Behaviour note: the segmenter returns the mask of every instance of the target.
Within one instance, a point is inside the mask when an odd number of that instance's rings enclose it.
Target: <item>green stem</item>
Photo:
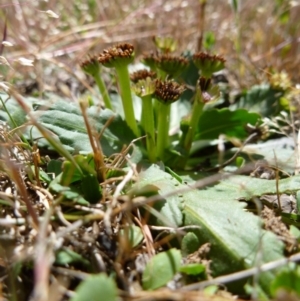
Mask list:
[[[163,81],[166,80],[167,76],[167,73],[166,72],[162,70],[157,68],[156,72],[157,74],[157,78],[158,78]]]
[[[142,97],[142,107],[141,124],[146,134],[146,145],[149,159],[152,163],[156,161],[156,153],[155,136],[154,119],[154,115],[151,95],[147,95],[147,96]]]
[[[140,137],[140,132],[138,128],[134,113],[132,96],[131,93],[130,80],[129,73],[127,67],[128,66],[118,66],[116,69],[117,74],[119,83],[120,91],[121,96],[123,105],[124,113],[126,122],[136,136],[136,137]]]
[[[159,105],[158,117],[157,138],[157,157],[161,160],[163,160],[164,156],[165,149],[169,146],[169,138],[168,131],[169,133],[170,115],[170,104],[165,104],[160,102]]]
[[[189,154],[194,136],[196,131],[199,119],[203,111],[204,103],[202,99],[202,97],[201,92],[198,91],[198,92],[195,99],[192,110],[192,115],[191,117],[188,131],[184,140],[184,147],[187,152],[187,154]]]
[[[109,95],[105,85],[100,75],[98,73],[94,75],[94,78],[101,94],[103,98],[104,102],[106,108],[113,110],[113,109]]]

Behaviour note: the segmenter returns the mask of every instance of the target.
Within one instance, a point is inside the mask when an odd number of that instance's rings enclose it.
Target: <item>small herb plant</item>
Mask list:
[[[102,298],[113,301],[130,297],[156,300],[164,292],[166,300],[184,299],[188,291],[192,300],[202,287],[206,288],[199,294],[215,294],[220,289],[215,284],[225,285],[239,275],[239,284],[232,283],[227,289],[234,294],[252,294],[262,300],[267,296],[274,297],[282,288],[300,294],[294,280],[299,278],[299,269],[292,265],[276,274],[268,265],[271,260],[274,268],[282,268],[284,255],[295,251],[299,243],[299,213],[287,210],[291,202],[279,204],[281,219],[293,224],[289,231],[279,218],[259,206],[273,198],[264,197],[267,193],[275,197],[275,202],[281,202],[281,195],[293,193],[299,199],[299,174],[280,179],[277,165],[260,164],[250,175],[239,175],[239,168],[256,156],[270,157],[274,147],[263,144],[267,151],[261,149],[242,153],[242,149],[247,143],[265,139],[269,133],[268,124],[277,136],[289,121],[286,111],[290,109],[287,100],[291,85],[285,73],[271,73],[266,84],[255,86],[237,95],[235,101],[227,101],[228,88],[216,83],[215,73],[225,68],[225,59],[218,55],[201,52],[176,56],[176,44],[172,38],[154,38],[157,52],[143,55],[142,61],[146,68],[129,74],[129,65],[134,63],[134,46],[128,43],[115,45],[97,55],[89,56],[80,63],[81,68],[94,79],[103,100],[105,109],[82,97],[77,105],[58,98],[52,103],[35,99],[24,100],[12,87],[7,90],[9,96],[4,100],[0,94],[3,110],[0,117],[4,116],[12,128],[0,126],[0,139],[4,146],[0,152],[2,185],[13,182],[11,193],[1,192],[1,211],[6,217],[0,219],[0,227],[13,227],[12,235],[27,234],[21,239],[28,256],[25,262],[23,251],[13,255],[17,263],[8,264],[8,285],[14,292],[13,300],[17,300],[22,293],[14,288],[20,279],[28,279],[28,270],[35,276],[30,288],[31,296],[48,296],[56,280],[67,276],[66,286],[69,299],[79,301]],[[105,67],[114,68],[125,119],[118,112],[118,105],[102,78],[102,72]],[[39,157],[37,144],[42,149],[54,151],[59,158]],[[134,93],[142,105],[140,117],[133,103]],[[282,147],[281,152],[290,158],[295,151]],[[238,200],[248,204],[254,200],[255,205],[246,209]],[[204,179],[208,172],[226,170]],[[171,286],[173,290],[154,291],[165,286]],[[233,146],[242,146],[231,155]],[[260,176],[267,173],[271,175],[269,180]],[[286,174],[292,172],[282,164]],[[279,156],[274,163],[281,164]],[[21,132],[27,124],[29,129]],[[299,260],[299,255],[290,260]]]
[[[112,105],[99,74],[100,68],[99,64],[109,68],[115,68],[126,122],[138,139],[142,133],[146,135],[145,144],[147,158],[153,163],[160,160],[164,162],[174,160],[179,168],[185,168],[189,157],[190,151],[198,129],[198,123],[203,111],[204,105],[212,101],[216,95],[210,95],[209,90],[212,84],[212,74],[225,68],[225,59],[217,55],[210,55],[206,53],[195,53],[190,60],[183,56],[177,56],[169,52],[175,51],[175,42],[170,39],[155,38],[155,42],[159,52],[155,55],[145,55],[141,60],[151,68],[138,71],[129,76],[128,65],[134,61],[134,47],[130,44],[119,44],[104,51],[97,56],[89,57],[81,63],[82,70],[93,76],[101,91],[106,109],[112,109]],[[191,112],[187,114],[184,123],[185,130],[177,133],[178,141],[171,141],[169,136],[171,107],[174,102],[180,100],[186,88],[184,80],[181,76],[193,63],[198,69],[201,76],[193,88],[194,94],[190,101],[193,102]],[[137,122],[137,117],[133,107],[132,92],[142,99],[142,111],[139,124]],[[176,154],[171,155],[173,148],[177,149]]]

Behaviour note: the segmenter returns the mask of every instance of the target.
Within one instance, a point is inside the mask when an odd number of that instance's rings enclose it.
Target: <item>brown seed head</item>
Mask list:
[[[151,80],[152,79],[156,78],[156,72],[147,70],[148,69],[143,69],[132,73],[130,76],[131,81],[135,83],[136,83],[141,80],[145,80],[148,76]]]
[[[166,81],[156,80],[156,87],[154,95],[160,101],[166,104],[170,104],[178,99],[185,90],[185,87],[173,81]]]
[[[99,63],[100,63],[107,67],[116,67],[119,65],[127,65],[131,63],[133,61],[134,57],[134,47],[133,45],[128,43],[123,43],[125,44],[118,44],[108,49],[106,49],[101,53],[99,54],[98,59]]]
[[[84,59],[84,60],[79,63],[80,67],[88,74],[93,76],[100,71],[100,68],[99,63],[96,56],[94,54],[93,56],[89,55]]]
[[[202,52],[200,52],[193,55],[193,61],[196,66],[200,71],[201,69],[201,75],[207,77],[211,77],[212,74],[223,69],[226,61],[224,58],[218,55],[212,55]]]
[[[185,58],[180,56],[176,56],[168,54],[160,55],[157,59],[157,64],[158,68],[162,70],[171,76],[175,77],[181,73],[188,67],[189,63],[188,59]]]

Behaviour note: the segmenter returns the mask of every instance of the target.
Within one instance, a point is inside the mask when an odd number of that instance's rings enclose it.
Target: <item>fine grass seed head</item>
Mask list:
[[[223,69],[224,69],[226,60],[221,56],[217,55],[210,55],[206,53],[202,52],[200,52],[193,55],[193,61],[197,68],[201,71],[201,75],[205,77],[211,77],[213,73],[214,73]]]
[[[172,77],[176,77],[177,76],[185,71],[189,64],[189,60],[185,58],[180,56],[176,56],[168,54],[165,54],[160,56],[157,59],[157,67]]]
[[[132,73],[131,75],[130,73],[130,78],[133,83],[137,83],[141,80],[146,80],[147,78],[154,79],[156,78],[156,72],[147,70],[148,69],[143,69]]]
[[[125,44],[118,44],[110,48],[105,50],[101,53],[99,54],[98,59],[99,63],[100,63],[104,66],[110,68],[114,68],[112,67],[118,68],[118,66],[126,66],[133,62],[135,53],[134,52],[134,47],[133,45],[128,43],[123,43]]]
[[[156,87],[154,95],[155,95],[156,99],[166,104],[170,104],[174,102],[179,99],[179,98],[185,90],[185,87],[173,81],[168,81],[156,80]]]
[[[90,75],[94,77],[94,76],[100,72],[100,66],[96,56],[87,56],[83,61],[79,63],[80,67],[84,70],[83,71]]]

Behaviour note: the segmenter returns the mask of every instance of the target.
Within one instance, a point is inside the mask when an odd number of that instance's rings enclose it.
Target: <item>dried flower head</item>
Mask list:
[[[163,53],[168,53],[173,52],[175,51],[177,47],[177,43],[174,39],[173,37],[159,37],[155,36],[154,38],[153,36],[153,41],[158,49]]]
[[[103,51],[98,57],[98,61],[103,65],[110,68],[115,67],[121,66],[128,65],[133,62],[134,56],[134,47],[133,45],[128,43],[123,43],[125,44],[119,44],[112,47]]]
[[[87,56],[84,60],[79,63],[80,67],[84,70],[83,71],[92,76],[99,73],[100,71],[100,66],[96,56]]]
[[[168,74],[172,77],[175,77],[180,74],[188,67],[189,63],[188,59],[184,58],[184,57],[165,54],[166,55],[162,55],[157,58],[157,67],[162,70]]]
[[[201,75],[205,77],[211,77],[213,73],[221,70],[224,69],[225,64],[226,60],[222,57],[218,55],[210,55],[206,53],[202,52],[200,52],[193,55],[193,61],[196,66],[200,71],[201,69]]]
[[[132,82],[136,83],[141,80],[144,80],[149,77],[151,79],[157,78],[156,77],[156,72],[147,70],[148,69],[143,69],[132,73],[131,75],[130,73],[130,78]]]
[[[170,104],[175,101],[179,99],[179,98],[185,90],[185,87],[173,81],[166,81],[156,80],[156,87],[154,95],[160,101],[166,104]]]

